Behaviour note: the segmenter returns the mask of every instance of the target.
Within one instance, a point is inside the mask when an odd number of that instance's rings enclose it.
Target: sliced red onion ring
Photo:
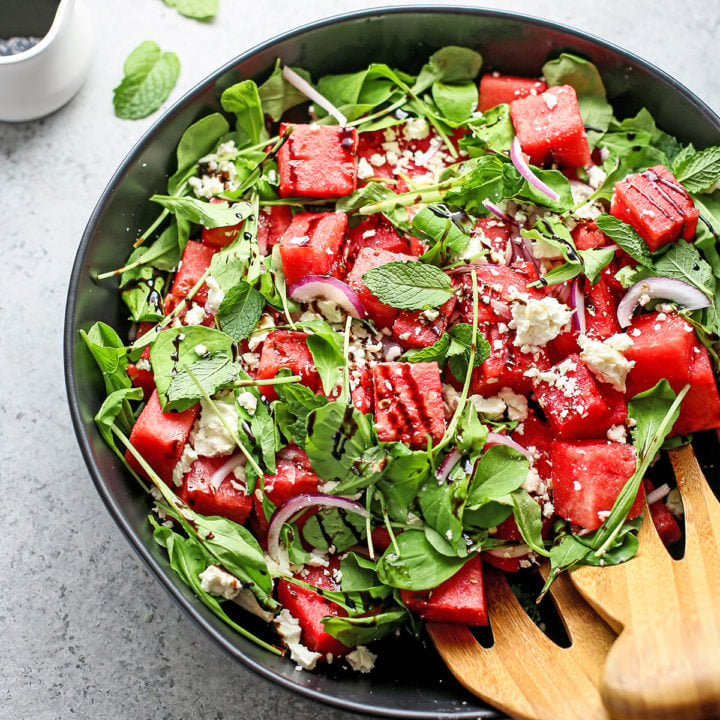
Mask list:
[[[585,308],[585,295],[581,284],[577,277],[572,281],[569,298],[569,306],[575,310],[572,317],[572,328],[581,334],[585,334],[587,329],[587,322]]]
[[[557,202],[560,198],[559,194],[542,181],[530,168],[523,155],[519,139],[516,135],[511,143],[510,157],[514,165],[523,178],[525,178],[534,188],[547,195],[552,201]]]
[[[497,205],[488,198],[487,198],[482,201],[483,206],[490,212],[498,218],[506,222],[514,224],[515,221],[508,215]]]
[[[633,313],[639,304],[644,304],[651,299],[661,298],[675,302],[689,310],[696,310],[710,306],[710,299],[701,291],[688,283],[678,279],[663,277],[649,277],[640,281],[631,287],[619,303],[617,311],[617,316],[620,326],[624,328],[630,325]]]
[[[316,90],[305,80],[288,66],[284,66],[282,72],[284,78],[308,98],[321,107],[337,120],[338,124],[344,128],[347,124],[347,119],[341,111],[337,108],[326,98]]]
[[[670,486],[666,483],[662,484],[647,494],[647,500],[648,506],[664,498],[668,495],[670,491]]]
[[[532,464],[533,458],[528,449],[524,447],[509,437],[505,435],[493,432],[488,432],[487,443],[507,446],[523,454]]]
[[[341,280],[330,276],[309,275],[294,284],[290,289],[288,295],[291,299],[300,302],[309,302],[320,299],[330,300],[352,317],[364,320],[367,314],[359,298],[353,289]]]
[[[246,463],[246,458],[241,454],[237,454],[229,459],[217,468],[208,481],[210,486],[216,491],[220,486],[224,479],[230,474],[234,472],[237,467]],[[244,484],[241,480],[237,482]]]
[[[363,517],[368,517],[368,513],[364,507],[356,501],[347,498],[320,493],[302,494],[285,501],[275,512],[272,517],[268,531],[267,542],[268,555],[277,563],[281,528],[284,523],[297,514],[312,507],[334,507],[353,512]]]
[[[454,448],[446,455],[436,472],[436,477],[439,483],[444,483],[452,470],[463,457],[457,448]]]

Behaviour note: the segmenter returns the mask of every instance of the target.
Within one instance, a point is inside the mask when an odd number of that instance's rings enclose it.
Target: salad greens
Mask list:
[[[313,587],[265,554],[249,529],[226,518],[201,516],[153,471],[128,439],[142,407],[142,390],[133,387],[127,373],[146,349],[162,410],[181,413],[201,402],[227,423],[215,403],[229,404],[239,420],[226,434],[247,459],[244,470],[247,493],[258,493],[267,519],[277,509],[264,491],[266,479],[277,472],[276,454],[289,446],[301,449],[329,494],[353,498],[370,516],[334,508],[320,509],[301,525],[287,521],[279,535],[289,564],[308,562],[308,549],[341,554],[339,590],[322,592],[348,615],[324,620],[326,632],[350,646],[374,641],[412,622],[400,591],[427,591],[446,581],[479,552],[525,545],[529,558],[550,560],[551,578],[575,565],[622,563],[636,552],[639,520],[627,518],[646,471],[673,426],[687,387],[676,395],[665,380],[628,402],[637,465],[599,529],[584,534],[562,520],[548,538],[544,532],[548,500],[528,480],[536,460],[504,441],[522,422],[507,403],[494,415],[470,389],[473,372],[487,361],[494,349],[478,318],[490,299],[481,296],[475,268],[466,276],[466,313],[423,347],[402,348],[394,357],[408,363],[437,363],[446,381],[446,427],[441,440],[421,448],[380,440],[375,419],[350,402],[350,383],[358,346],[380,345],[370,360],[375,364],[389,339],[368,320],[336,317],[289,297],[279,251],[261,245],[261,214],[284,204],[294,211],[329,207],[346,212],[352,227],[372,215],[424,242],[418,262],[393,261],[365,272],[362,281],[375,298],[396,309],[436,317],[442,305],[459,296],[456,269],[488,260],[493,248],[477,244],[473,226],[498,209],[516,229],[512,239],[519,257],[539,265],[532,252],[541,246],[550,260],[533,286],[559,290],[577,280],[597,285],[616,256],[615,247],[578,248],[571,229],[596,209],[592,219],[628,259],[615,278],[625,288],[648,276],[682,280],[708,296],[709,307],[685,314],[716,361],[712,340],[720,333],[720,256],[716,244],[720,223],[720,148],[694,149],[663,133],[645,109],[630,118],[615,118],[598,71],[589,61],[564,53],[541,68],[548,83],[573,85],[597,164],[595,177],[573,180],[555,168],[532,170],[559,198],[554,201],[521,174],[508,155],[514,132],[507,104],[477,112],[481,54],[466,48],[446,47],[433,54],[415,76],[379,63],[355,73],[312,78],[303,68],[293,68],[363,133],[394,131],[411,122],[424,122],[446,160],[430,179],[371,177],[352,194],[335,200],[280,197],[276,155],[294,129],[281,133],[275,123],[307,98],[284,78],[280,62],[262,84],[246,79],[222,92],[223,111],[199,119],[185,131],[176,150],[177,166],[165,192],[148,198],[161,208],[156,220],[137,240],[124,267],[99,277],[117,277],[130,322],[158,324],[128,346],[111,327],[99,322],[81,336],[101,371],[108,397],[95,418],[103,436],[143,486],[145,482],[127,465],[126,451],[137,461],[152,484],[158,512],[150,517],[156,542],[167,550],[171,566],[208,608],[241,634],[251,636],[198,578],[213,563],[231,574],[271,613],[281,608],[273,595],[274,578]],[[703,215],[695,243],[680,241],[651,252],[636,229],[605,211],[615,182],[661,162],[673,171]],[[119,117],[144,117],[164,102],[180,71],[176,56],[148,41],[132,52],[114,97]],[[323,392],[316,392],[288,369],[259,381],[247,359],[276,327],[304,333]],[[168,310],[173,275],[187,245],[203,231],[240,225],[243,229],[219,252],[186,297]],[[210,277],[223,299],[194,326],[180,320]],[[206,19],[217,13],[217,0],[164,1],[185,15]],[[495,529],[512,517],[521,540],[500,539]],[[322,126],[336,121],[317,106],[313,119]],[[376,547],[378,529],[388,537],[384,547]]]

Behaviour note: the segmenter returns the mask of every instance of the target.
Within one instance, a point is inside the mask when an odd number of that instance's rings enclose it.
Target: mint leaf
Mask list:
[[[677,240],[670,248],[655,264],[655,270],[658,275],[681,280],[697,288],[709,297],[713,296],[715,284],[712,268],[701,256],[697,248],[684,240]]]
[[[148,116],[160,107],[175,86],[180,72],[180,63],[176,54],[171,52],[163,53],[158,45],[152,41],[145,41],[132,51],[125,62],[124,67],[125,76],[114,90],[113,106],[116,116],[123,119],[140,119]]]
[[[644,240],[635,230],[632,226],[608,214],[602,214],[595,221],[598,228],[615,242],[634,259],[642,265],[652,268],[653,260],[647,245]]]
[[[219,307],[216,318],[222,330],[236,342],[246,339],[256,327],[264,309],[265,301],[261,294],[246,282],[242,281],[227,292]]]
[[[684,153],[677,158],[673,168],[676,179],[683,185],[688,192],[695,193],[704,192],[708,190],[720,180],[720,147],[714,146],[689,155]]]
[[[183,16],[199,20],[209,20],[216,16],[219,8],[219,0],[163,0],[165,4],[176,9]]]
[[[240,371],[240,365],[233,362],[230,354],[224,351],[217,351],[187,364],[187,370],[181,369],[173,376],[166,393],[167,401],[164,406],[164,411],[182,411],[188,409],[200,400],[205,395],[198,387],[196,379],[200,384],[207,395],[212,396],[218,389],[231,385],[237,377]]]
[[[427,307],[437,307],[445,303],[452,295],[449,277],[439,268],[419,262],[393,261],[367,271],[363,276],[363,282],[372,293],[383,302],[395,308],[417,310]]]

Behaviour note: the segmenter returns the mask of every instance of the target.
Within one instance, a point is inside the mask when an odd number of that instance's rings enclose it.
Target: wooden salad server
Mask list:
[[[471,692],[512,717],[524,720],[606,720],[608,716],[601,701],[598,686],[604,662],[615,635],[601,618],[596,615],[573,587],[568,578],[562,576],[553,583],[550,592],[572,643],[569,648],[562,648],[550,640],[531,620],[516,598],[503,575],[486,566],[484,570],[487,600],[494,640],[493,647],[485,648],[476,640],[468,627],[461,624],[427,623],[428,632],[439,654],[458,681]]]
[[[639,535],[640,545],[636,556],[626,563],[609,567],[580,567],[571,571],[570,576],[576,587],[601,616],[620,634],[609,653],[600,684],[600,693],[611,717],[636,720],[654,719],[691,720],[720,717],[720,505],[706,482],[691,446],[670,450],[670,457],[684,505],[686,536],[685,554],[681,560],[674,560],[662,545],[647,511]]]

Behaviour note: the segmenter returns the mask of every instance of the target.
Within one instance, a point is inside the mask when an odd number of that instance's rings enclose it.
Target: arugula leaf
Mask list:
[[[244,80],[228,88],[222,93],[220,101],[224,111],[235,113],[237,125],[245,134],[253,146],[263,141],[269,137],[265,128],[264,115],[257,85],[253,80]]]
[[[118,450],[111,428],[116,424],[124,433],[129,434],[135,420],[132,410],[129,404],[130,400],[138,401],[143,399],[143,388],[127,387],[109,393],[94,418],[101,436],[114,451],[124,460],[124,454]]]
[[[452,557],[438,553],[427,539],[424,531],[411,528],[399,534],[396,538],[399,551],[399,556],[391,544],[377,563],[378,576],[382,582],[396,588],[410,590],[428,590],[436,587],[459,571],[469,558]]]
[[[170,178],[168,182],[168,194],[173,195],[178,194],[183,183],[194,173],[198,160],[213,151],[222,137],[229,131],[230,127],[224,116],[219,113],[213,113],[200,119],[188,127],[181,137],[176,150],[177,164],[177,170]]]
[[[423,482],[428,478],[432,468],[427,452],[420,450],[412,450],[402,442],[386,443],[382,446],[387,458],[387,463],[381,479],[377,483],[376,488],[383,496],[388,514],[391,518],[400,522],[406,522],[415,499]]]
[[[714,146],[676,159],[673,165],[673,174],[689,193],[700,193],[709,191],[720,179],[720,147]]]
[[[258,87],[258,93],[264,113],[268,115],[275,122],[279,122],[287,110],[300,104],[308,102],[308,98],[283,77],[281,63],[279,59],[272,73],[268,79]],[[304,79],[311,83],[310,74],[304,69],[293,67],[294,71]]]
[[[450,333],[444,332],[434,344],[423,348],[411,349],[402,355],[401,360],[408,362],[438,362],[439,365],[444,366],[451,343]]]
[[[381,183],[371,182],[365,185],[352,194],[337,200],[335,209],[347,212],[385,201],[392,201],[389,207],[383,210],[382,213],[399,231],[411,233],[413,228],[410,223],[407,208],[397,205],[395,199],[399,196],[389,187]]]
[[[441,113],[450,121],[460,124],[466,122],[476,110],[478,101],[478,87],[476,83],[472,82],[449,84],[437,80],[432,87],[432,97]]]
[[[301,327],[309,334],[306,340],[307,346],[311,353],[322,382],[324,393],[331,394],[341,377],[340,369],[345,363],[343,348],[343,336],[332,328],[326,321],[319,319],[315,319],[301,323]]]
[[[252,213],[252,205],[248,202],[240,202],[231,206],[226,202],[214,203],[190,197],[156,195],[150,196],[150,200],[156,202],[167,209],[178,217],[199,224],[208,229],[235,225],[247,218]]]
[[[595,221],[598,228],[615,242],[634,259],[642,265],[649,268],[653,266],[653,260],[648,247],[643,238],[637,233],[633,227],[619,219],[607,214],[602,214]]]
[[[106,391],[109,395],[113,391],[131,387],[132,384],[126,372],[128,364],[126,347],[114,329],[105,323],[97,322],[86,332],[80,329],[80,335],[101,371]]]
[[[205,395],[198,387],[197,380],[206,394],[211,396],[220,389],[232,385],[237,378],[241,369],[238,363],[233,362],[231,354],[222,350],[210,353],[206,356],[187,364],[187,369],[178,370],[173,376],[166,392],[166,401],[163,407],[163,411],[183,411],[197,403]]]
[[[165,4],[176,9],[181,15],[198,20],[209,20],[216,16],[219,8],[219,0],[162,0]]]
[[[488,151],[503,154],[509,152],[515,132],[510,116],[510,105],[504,103],[489,109],[476,119],[472,119],[468,124],[472,131],[472,135],[461,138],[460,147],[465,150],[473,157]]]
[[[345,617],[333,616],[322,618],[324,630],[344,644],[351,647],[368,644],[386,637],[402,626],[408,619],[408,610],[396,609],[364,616]]]
[[[381,301],[396,308],[416,310],[428,307],[437,307],[445,303],[451,297],[452,293],[449,276],[437,267],[419,262],[392,261],[379,267],[370,269],[364,274],[362,279],[367,288]]]
[[[309,517],[303,526],[302,531],[303,538],[313,547],[328,550],[330,546],[334,546],[337,552],[342,552],[353,546],[362,542],[365,538],[366,524],[365,518],[354,513],[347,513],[336,508],[324,508],[317,513]]]
[[[247,282],[241,281],[227,292],[218,309],[216,319],[222,330],[236,342],[244,340],[252,333],[261,317],[265,306],[265,301],[262,295]]]
[[[124,77],[114,91],[113,105],[116,116],[123,119],[140,119],[146,117],[158,109],[167,98],[177,82],[180,70],[180,65],[177,55],[172,52],[162,52],[159,46],[154,41],[145,41],[131,52],[124,64]]]
[[[455,378],[461,381],[465,378],[468,370],[472,345],[472,326],[467,323],[457,323],[451,327],[449,332],[450,340],[450,345],[447,352],[450,370]],[[491,350],[489,343],[479,330],[476,335],[474,363],[473,367],[479,367],[489,357]]]
[[[463,213],[454,213],[443,206],[434,206],[430,205],[421,209],[412,219],[412,227],[416,236],[429,242],[432,248],[422,256],[421,260],[444,266],[448,252],[459,253],[463,251],[469,242],[472,228],[467,222],[463,224],[465,217]]]
[[[279,398],[273,405],[275,418],[280,430],[288,439],[293,441],[301,448],[305,448],[307,418],[311,412],[328,404],[328,399],[322,395],[316,394],[310,389],[298,383],[292,384],[288,383],[274,386]]]
[[[516,450],[504,445],[492,445],[482,456],[477,463],[468,492],[467,505],[469,509],[476,509],[491,501],[495,501],[519,489],[524,482],[529,470],[529,464],[527,458]]]
[[[602,270],[608,266],[615,256],[615,252],[613,248],[592,248],[585,250],[577,250],[578,254],[582,260],[584,273],[590,283],[595,284],[600,278]]]
[[[483,61],[481,54],[468,48],[456,46],[446,46],[435,52],[421,70],[412,88],[413,93],[419,94],[437,82],[450,83],[463,83],[473,80],[479,72]]]
[[[454,185],[444,194],[444,201],[451,206],[463,207],[465,211],[474,215],[483,216],[488,213],[483,203],[486,198],[496,203],[504,198],[513,196],[522,184],[522,179],[518,174],[505,176],[505,169],[507,165],[498,155],[489,154],[467,161],[464,165],[466,169],[461,178],[462,182]]]

